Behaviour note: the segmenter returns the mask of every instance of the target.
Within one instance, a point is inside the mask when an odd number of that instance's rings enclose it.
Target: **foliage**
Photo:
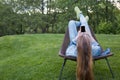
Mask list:
[[[1,0],[0,3],[0,17],[1,15],[0,22],[0,36],[5,35],[15,34],[34,33],[64,33],[69,21],[72,20],[77,20],[76,17],[76,15],[74,11],[74,7],[77,6],[80,8],[85,16],[88,15],[90,20],[89,19],[89,24],[93,29],[95,33],[106,33],[119,34],[120,32],[120,15],[119,17],[120,11],[113,5],[113,1],[112,4],[110,1],[106,0],[65,0]],[[113,29],[113,26],[115,26],[115,29],[113,30],[108,30],[111,29]],[[110,27],[106,27],[106,26],[110,26]],[[108,29],[106,28],[110,28]],[[103,27],[100,27],[101,26]],[[108,32],[105,32],[106,31]]]
[[[58,54],[60,48],[62,44],[62,42],[64,35],[62,34],[24,34],[26,35],[22,35],[6,36],[0,37],[0,80],[58,80],[59,75],[61,67],[62,67],[63,59],[64,58],[59,57]],[[120,80],[120,66],[119,62],[120,60],[119,56],[120,52],[119,53],[120,45],[120,35],[106,35],[101,34],[97,35],[97,38],[101,45],[102,45],[103,49],[106,49],[108,46],[115,55],[111,57],[108,58],[114,74],[115,76],[114,80]],[[106,63],[104,59],[95,62],[94,69],[95,80],[113,80],[107,65],[106,64]],[[65,80],[76,80],[75,76],[76,72],[76,62],[68,60],[66,64],[63,71],[62,79]]]
[[[115,29],[112,29],[111,23],[112,24],[111,22],[102,22],[98,25],[100,26],[96,26],[98,27],[98,32],[96,33],[104,33],[109,34],[113,32],[115,31],[111,31]]]
[[[16,16],[14,16],[15,13],[13,11],[11,7],[12,6],[2,4],[1,2],[0,5],[0,10],[1,8],[0,13],[0,17],[1,15],[0,22],[0,34],[1,32],[0,37],[1,35],[10,34],[14,34],[14,32],[12,31],[14,31],[16,26],[13,26],[17,24],[14,22],[18,20],[14,20],[17,19]],[[13,28],[12,29],[12,27],[13,27]]]

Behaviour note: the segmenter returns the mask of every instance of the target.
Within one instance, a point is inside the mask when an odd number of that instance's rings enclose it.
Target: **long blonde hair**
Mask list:
[[[94,80],[93,77],[93,72],[92,67],[93,63],[91,51],[90,38],[90,36],[85,32],[81,32],[81,34],[77,39],[77,48],[78,52],[77,61],[77,70],[76,68],[77,72],[76,70],[76,76],[77,80]]]

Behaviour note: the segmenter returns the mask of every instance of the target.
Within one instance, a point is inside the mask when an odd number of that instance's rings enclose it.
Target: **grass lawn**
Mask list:
[[[59,57],[58,54],[64,35],[62,34],[27,34],[23,35],[16,35],[0,37],[0,80],[58,80],[60,70],[63,62],[63,58]],[[114,56],[108,58],[113,71],[115,76],[115,78],[114,80],[120,80],[120,35],[112,35],[98,34],[96,35],[98,39],[98,40],[105,50],[107,47],[111,48],[111,50],[114,54]],[[105,60],[99,60],[98,62],[97,60],[94,66],[94,70],[95,80],[113,80],[108,68],[108,67]],[[62,80],[76,80],[75,78],[76,66],[76,62],[68,60],[64,69],[63,73]]]

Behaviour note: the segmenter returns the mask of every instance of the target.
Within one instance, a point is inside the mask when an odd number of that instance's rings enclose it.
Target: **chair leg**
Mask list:
[[[106,61],[110,71],[113,78],[114,78],[114,76],[111,68],[109,62],[107,58],[105,58]]]
[[[63,69],[66,63],[67,59],[64,59],[64,61],[62,65],[61,72],[60,70],[59,80],[61,80],[62,74]]]

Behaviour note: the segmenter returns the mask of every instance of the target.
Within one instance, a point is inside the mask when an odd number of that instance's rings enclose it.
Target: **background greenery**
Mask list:
[[[74,11],[74,7],[77,6],[83,11],[84,15],[88,15],[90,19],[89,21],[89,25],[92,27],[96,34],[97,33],[115,34],[119,34],[120,32],[120,10],[113,5],[114,3],[114,1],[111,2],[107,0],[67,0],[0,0],[0,36],[14,34],[34,33],[64,33],[66,28],[68,24],[68,21],[72,19],[76,20],[76,16]],[[118,0],[118,4],[119,2],[119,0]]]
[[[60,70],[63,62],[63,58],[59,57],[58,54],[64,35],[62,34],[26,34],[24,35],[20,35],[6,36],[0,37],[0,80],[58,80]],[[114,54],[114,56],[108,58],[113,71],[115,78],[114,80],[120,80],[120,58],[120,35],[111,35],[97,34],[96,36],[100,43],[103,47],[105,49],[109,47]],[[94,66],[94,70],[95,80],[113,80],[108,68],[108,67],[106,64],[105,60],[99,60],[98,62],[97,60]],[[68,60],[67,62],[63,72],[62,80],[77,80],[75,79],[76,67],[76,62]]]

